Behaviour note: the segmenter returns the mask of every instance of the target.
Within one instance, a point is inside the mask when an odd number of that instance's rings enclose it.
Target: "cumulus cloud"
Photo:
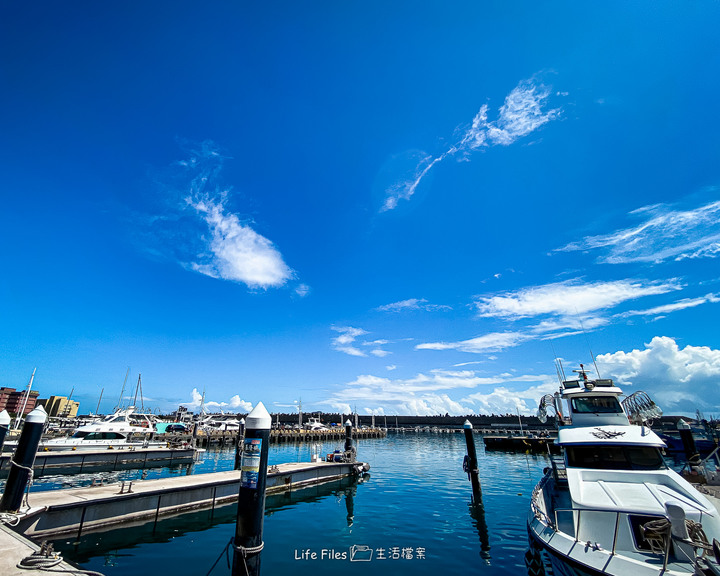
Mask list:
[[[322,403],[337,411],[350,412],[350,406],[359,405],[364,406],[367,413],[409,415],[433,415],[449,413],[453,415],[515,413],[517,409],[523,414],[532,414],[536,409],[538,400],[543,394],[556,390],[557,384],[552,384],[554,378],[546,375],[522,375],[502,374],[494,376],[481,376],[470,370],[449,371],[445,370],[433,370],[426,374],[419,374],[409,379],[393,379],[364,374],[348,384]],[[459,393],[467,393],[468,389],[475,391],[464,397],[457,397]],[[487,387],[487,392],[478,390]]]
[[[497,120],[488,121],[489,105],[483,105],[473,119],[470,126],[461,132],[461,137],[443,153],[436,157],[425,155],[417,165],[411,177],[390,187],[386,192],[386,197],[381,211],[387,211],[396,208],[399,200],[409,200],[414,194],[421,181],[434,166],[449,157],[456,156],[466,159],[472,152],[492,146],[507,146],[538,129],[543,125],[559,116],[560,109],[545,110],[544,108],[551,93],[550,88],[532,79],[520,82],[508,95],[499,110]]]
[[[191,395],[192,401],[180,403],[180,405],[192,410],[201,409],[202,405],[207,410],[211,412],[215,409],[220,410],[230,408],[237,412],[250,412],[254,406],[251,403],[243,400],[237,395],[232,396],[229,401],[213,401],[205,399],[203,403],[203,394],[200,393],[197,388],[193,388]]]
[[[659,336],[653,338],[642,350],[636,349],[629,352],[620,351],[596,356],[596,362],[603,377],[613,378],[618,385],[629,387],[624,391],[629,394],[637,390],[642,390],[649,394],[666,414],[693,414],[697,408],[706,411],[720,411],[720,400],[717,393],[720,374],[720,351],[709,347],[687,345],[682,349],[672,337]]]
[[[603,253],[598,257],[599,262],[615,264],[636,262],[659,263],[664,261],[703,258],[714,258],[720,255],[720,201],[714,201],[692,209],[680,210],[664,204],[646,206],[631,213],[631,217],[643,219],[636,226],[619,230],[603,235],[589,236],[580,241],[570,243],[556,250],[560,252],[597,250]]]

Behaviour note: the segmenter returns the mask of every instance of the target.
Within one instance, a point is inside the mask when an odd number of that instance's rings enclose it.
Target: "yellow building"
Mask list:
[[[47,401],[45,405],[46,412],[52,417],[60,417],[73,418],[77,416],[79,406],[79,402],[68,400],[67,397],[61,396],[51,396]]]

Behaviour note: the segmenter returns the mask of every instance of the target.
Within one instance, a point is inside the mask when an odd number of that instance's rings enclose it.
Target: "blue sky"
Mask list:
[[[553,357],[561,357],[568,372],[595,355],[602,377],[613,377],[627,391],[647,391],[667,413],[720,415],[720,268],[720,108],[720,46],[716,29],[720,8],[716,2],[453,2],[205,2],[34,2],[3,5],[0,21],[0,161],[2,168],[0,311],[0,385],[22,389],[37,366],[34,387],[44,395],[73,393],[83,412],[94,411],[103,388],[102,412],[116,406],[127,369],[132,386],[140,373],[147,405],[168,412],[182,403],[195,408],[204,389],[209,408],[243,412],[260,400],[272,411],[317,410],[386,414],[534,413],[540,396],[557,388]]]

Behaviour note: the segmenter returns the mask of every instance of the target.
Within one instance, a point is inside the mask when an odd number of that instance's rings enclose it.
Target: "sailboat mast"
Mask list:
[[[125,388],[129,374],[130,367],[128,367],[126,373],[121,392],[118,404],[115,409],[116,410],[122,409],[123,407],[123,397]]]
[[[100,394],[96,410],[96,416],[99,412],[99,410],[100,402],[101,402],[104,390],[104,387],[103,387]]]
[[[21,409],[16,417],[14,428],[16,431],[19,427],[19,425],[24,413],[27,404],[34,378],[36,370],[36,368],[34,368],[26,391],[24,401]]]

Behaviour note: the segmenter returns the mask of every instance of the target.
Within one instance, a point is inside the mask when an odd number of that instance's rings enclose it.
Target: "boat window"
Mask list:
[[[90,434],[89,432],[85,431],[76,431],[72,436],[72,438],[84,438]]]
[[[614,446],[602,445],[566,446],[567,463],[568,467],[582,468],[622,470],[656,470],[667,468],[657,447],[618,445]]]
[[[578,413],[622,413],[622,408],[618,400],[615,396],[594,396],[590,397],[578,397],[570,399],[573,412]]]

